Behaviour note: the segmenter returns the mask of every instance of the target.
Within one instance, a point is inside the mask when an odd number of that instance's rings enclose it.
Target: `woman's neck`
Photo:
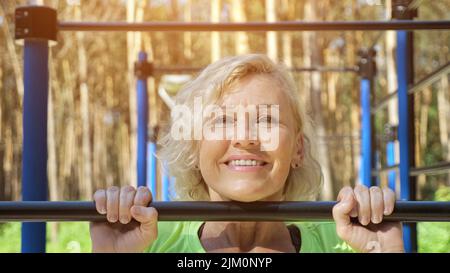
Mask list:
[[[295,251],[290,239],[290,235],[285,223],[281,222],[206,222],[204,226],[201,238],[205,248],[210,251],[233,252],[259,252],[264,249],[269,250],[282,252]]]
[[[269,250],[284,252],[289,251],[295,251],[290,238],[290,234],[284,222],[206,222],[204,225],[201,239],[206,249],[213,251],[215,250],[219,251],[242,252],[258,251],[259,248],[265,248]],[[209,190],[211,201],[232,201],[221,196],[211,189]],[[280,201],[284,198],[281,193],[277,193],[271,196],[259,201]]]

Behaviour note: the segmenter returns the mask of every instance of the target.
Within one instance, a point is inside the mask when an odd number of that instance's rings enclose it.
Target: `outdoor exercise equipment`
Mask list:
[[[431,219],[448,221],[448,203],[407,202],[415,199],[415,182],[414,178],[417,173],[431,173],[449,169],[449,162],[443,162],[436,166],[416,168],[414,160],[414,136],[408,132],[414,132],[413,114],[414,106],[411,94],[414,90],[413,67],[413,30],[450,30],[450,21],[414,21],[418,10],[409,8],[411,0],[392,0],[392,21],[312,22],[284,22],[266,23],[260,22],[238,23],[202,23],[156,22],[140,23],[110,22],[58,22],[56,10],[41,6],[27,6],[17,8],[15,14],[15,38],[24,44],[24,82],[22,191],[24,203],[1,203],[2,208],[10,208],[9,212],[2,210],[2,217],[12,217],[16,216],[16,220],[26,220],[36,211],[42,209],[35,220],[45,221],[58,214],[62,221],[74,210],[81,209],[81,220],[89,220],[95,216],[92,203],[26,203],[30,201],[47,201],[47,104],[49,81],[48,62],[48,47],[56,43],[58,32],[67,31],[251,31],[374,31],[397,30],[397,59],[398,91],[382,101],[398,96],[399,108],[398,141],[400,145],[400,162],[398,166],[400,173],[400,198],[396,213],[387,219],[422,221]],[[194,209],[206,209],[205,217],[231,216],[249,220],[260,215],[282,219],[324,216],[329,219],[332,203],[308,203],[309,214],[305,213],[303,205],[288,203],[270,206],[258,205],[256,210],[249,206],[242,210],[244,205],[210,203],[206,205],[202,203],[152,203],[162,211],[162,218],[176,211],[182,211],[191,218],[177,218],[190,220],[200,217],[200,210],[196,216]],[[361,148],[363,156],[360,179],[363,184],[370,186],[375,184],[375,179],[386,167],[375,169],[373,132],[374,132],[373,116],[382,105],[372,106],[370,101],[376,71],[375,52],[370,49],[361,51],[359,68],[336,68],[337,72],[359,72],[361,79],[362,139]],[[140,54],[136,68],[138,100],[138,185],[147,185],[154,191],[156,187],[156,159],[152,156],[156,149],[155,139],[153,135],[148,145],[148,113],[146,80],[154,73],[164,73],[164,68],[158,69],[147,62],[145,54]],[[22,234],[22,252],[45,252],[45,222],[23,223]],[[417,250],[415,228],[413,223],[405,226],[404,233],[405,248],[409,252]],[[334,69],[316,68],[299,68],[298,71],[309,71],[326,72]],[[435,73],[441,76],[449,71],[445,69]],[[172,208],[182,204],[186,205],[178,210]],[[395,168],[391,159],[389,169]],[[66,215],[60,210],[66,208]],[[427,213],[433,217],[426,218]]]

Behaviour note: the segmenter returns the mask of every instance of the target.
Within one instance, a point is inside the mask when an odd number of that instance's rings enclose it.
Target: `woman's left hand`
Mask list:
[[[336,229],[338,236],[356,251],[363,252],[404,252],[402,229],[401,222],[383,222],[383,216],[389,215],[393,212],[395,204],[395,193],[388,188],[371,187],[370,189],[362,185],[358,185],[353,189],[350,187],[344,187],[340,192],[338,196],[338,202],[333,208],[333,217],[336,223]],[[358,222],[352,222],[350,217],[357,217]]]

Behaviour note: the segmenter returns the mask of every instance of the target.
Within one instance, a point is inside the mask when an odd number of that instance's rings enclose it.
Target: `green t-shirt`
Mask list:
[[[198,232],[203,222],[161,222],[158,222],[158,238],[147,248],[145,252],[160,253],[206,253],[198,236]],[[294,224],[300,229],[301,241],[300,253],[347,253],[353,251],[348,245],[337,236],[334,223],[317,223],[295,222],[286,222],[286,224]]]

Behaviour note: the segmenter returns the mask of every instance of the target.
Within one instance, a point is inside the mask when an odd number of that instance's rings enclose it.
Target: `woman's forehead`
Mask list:
[[[286,94],[282,90],[278,81],[271,76],[257,75],[253,75],[244,78],[235,83],[232,87],[225,91],[221,101],[221,105],[285,105],[288,103]]]

